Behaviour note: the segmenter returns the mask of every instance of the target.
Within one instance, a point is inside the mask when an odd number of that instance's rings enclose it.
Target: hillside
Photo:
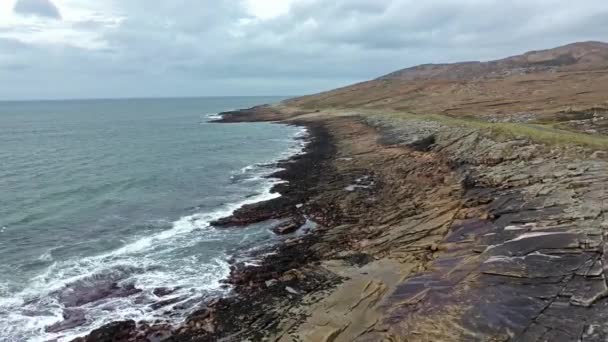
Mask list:
[[[600,42],[581,42],[547,50],[535,51],[494,61],[484,62],[468,62],[449,64],[426,64],[397,71],[370,81],[314,95],[288,100],[287,105],[310,109],[331,108],[355,108],[388,109],[424,114],[462,115],[484,117],[527,113],[544,114],[593,108],[603,108],[608,102],[608,44]]]
[[[211,299],[177,328],[162,323],[150,325],[127,321],[106,325],[77,342],[158,340],[169,341],[277,341],[281,342],[426,341],[607,341],[608,331],[608,257],[606,204],[608,200],[608,117],[606,109],[607,45],[602,43],[579,43],[551,50],[533,52],[496,61],[423,66],[405,69],[362,84],[285,102],[222,113],[216,123],[277,122],[306,127],[305,151],[277,164],[273,177],[282,180],[271,190],[281,195],[270,200],[246,205],[211,224],[220,230],[276,221],[271,231],[285,236],[278,245],[256,246],[251,258],[232,261],[226,283],[232,285],[232,296]],[[576,103],[588,111],[571,108]]]

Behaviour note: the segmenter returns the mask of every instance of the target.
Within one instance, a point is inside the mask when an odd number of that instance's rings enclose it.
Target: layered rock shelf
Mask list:
[[[289,123],[309,126],[313,138],[306,154],[281,164],[286,170],[277,175],[290,182],[276,187],[284,197],[244,208],[233,216],[216,222],[218,226],[242,225],[271,218],[283,220],[276,233],[298,232],[307,221],[314,222],[314,228],[288,236],[284,242],[263,252],[258,265],[234,264],[228,282],[234,287],[233,295],[206,303],[181,326],[169,327],[124,321],[101,329],[81,341],[144,340],[156,335],[158,341],[474,341],[605,341],[608,337],[608,288],[605,274],[608,246],[605,242],[608,225],[608,161],[595,151],[579,147],[557,147],[536,143],[524,138],[497,138],[485,130],[448,125],[419,118],[397,120],[381,115],[288,111],[282,117],[280,107],[230,113],[226,121],[255,121],[259,112],[262,120],[287,119]]]

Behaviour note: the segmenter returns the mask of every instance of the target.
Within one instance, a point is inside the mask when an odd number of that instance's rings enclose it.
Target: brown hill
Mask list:
[[[579,109],[604,106],[608,104],[608,44],[601,42],[581,42],[547,50],[535,51],[494,61],[484,62],[468,62],[449,64],[428,64],[400,70],[373,80],[318,94],[290,100],[288,104],[306,108],[347,107],[382,108],[421,113],[462,114],[478,116],[527,112],[538,113],[554,113],[572,108]]]
[[[488,77],[499,77],[517,74],[525,74],[548,71],[555,71],[594,70],[608,67],[608,44],[600,42],[585,42],[583,43],[576,43],[549,50],[535,51],[499,60],[486,62],[468,62],[449,64],[427,64],[397,71],[379,78],[379,80],[392,79],[412,81],[413,80],[451,80],[462,81]]]

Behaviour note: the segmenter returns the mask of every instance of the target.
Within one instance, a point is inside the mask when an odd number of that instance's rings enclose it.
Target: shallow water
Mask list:
[[[276,180],[263,178],[273,171],[273,162],[299,152],[303,148],[305,132],[301,128],[267,123],[215,124],[207,123],[217,112],[277,101],[281,98],[203,98],[183,99],[8,102],[0,103],[0,293],[0,336],[7,341],[67,340],[114,320],[166,318],[169,309],[177,322],[204,297],[222,291],[219,281],[229,273],[227,259],[262,243],[272,243],[274,237],[265,224],[230,230],[218,230],[208,225],[210,221],[227,215],[242,205],[274,197],[269,191]],[[65,316],[72,324],[56,326]],[[172,303],[159,308],[158,301],[166,301]]]

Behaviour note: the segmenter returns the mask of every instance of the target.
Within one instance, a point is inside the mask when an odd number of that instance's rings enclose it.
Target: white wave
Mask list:
[[[183,217],[174,223],[172,229],[164,231],[149,237],[142,238],[115,251],[110,253],[110,255],[116,255],[139,252],[148,248],[151,246],[168,239],[187,233],[192,232],[193,230],[209,228],[212,221],[229,216],[236,210],[245,205],[261,202],[280,197],[280,195],[275,193],[270,192],[272,186],[267,186],[264,192],[258,195],[236,203],[228,205],[211,213],[197,214]]]
[[[299,130],[294,134],[292,136],[293,139],[303,139],[308,137],[309,136],[309,132],[307,128],[303,127],[301,127],[300,130]]]
[[[210,120],[219,120],[223,118],[223,116],[219,114],[210,114],[206,115],[206,118]]]
[[[46,252],[39,256],[38,260],[46,262],[52,261],[53,260],[52,251],[55,249],[50,249],[46,251]]]
[[[53,263],[43,273],[32,279],[25,289],[19,293],[0,297],[0,336],[8,336],[8,341],[15,340],[45,341],[51,339],[62,341],[68,341],[113,321],[121,319],[148,320],[164,319],[162,312],[180,303],[165,307],[158,311],[150,309],[146,303],[136,303],[134,298],[113,298],[104,304],[113,307],[109,312],[105,306],[86,305],[87,316],[93,319],[82,327],[70,330],[69,334],[47,333],[44,328],[63,320],[64,305],[59,300],[56,292],[64,291],[87,279],[94,279],[120,269],[139,270],[124,274],[123,278],[133,283],[138,288],[150,293],[157,287],[177,287],[182,289],[175,292],[174,296],[183,296],[185,300],[212,291],[220,291],[220,281],[228,276],[230,271],[227,255],[217,256],[211,260],[201,260],[195,255],[180,260],[178,268],[171,264],[173,260],[169,257],[174,250],[187,247],[208,239],[221,240],[217,233],[210,225],[211,221],[230,215],[241,206],[275,198],[280,195],[269,192],[273,182],[269,180],[264,184],[265,188],[257,195],[243,200],[237,203],[229,204],[212,212],[185,216],[173,223],[172,228],[150,236],[142,237],[118,249],[101,255]],[[207,229],[207,235],[197,231]]]
[[[308,140],[309,132],[306,128],[302,127],[287,138],[290,143],[289,143],[288,147],[275,158],[243,167],[236,173],[232,177],[233,180],[248,182],[264,180],[269,175],[282,170],[283,169],[276,166],[279,161],[287,160],[292,157],[304,154],[306,146],[311,142]],[[280,183],[280,180],[275,182]]]
[[[259,164],[252,164],[254,165],[249,165],[245,167],[243,167],[240,171],[241,173],[245,173],[250,171],[256,168],[256,166],[259,166]]]
[[[40,256],[40,260],[53,262],[43,273],[31,279],[19,293],[11,293],[6,284],[0,284],[0,335],[7,341],[69,341],[113,321],[127,319],[152,321],[166,318],[164,314],[166,310],[193,300],[209,292],[221,292],[221,281],[229,275],[228,255],[217,255],[210,260],[195,254],[176,260],[174,256],[201,243],[224,240],[226,234],[233,234],[244,241],[249,238],[242,230],[226,231],[213,229],[210,222],[229,215],[242,206],[276,198],[281,195],[270,191],[280,180],[263,178],[278,169],[269,165],[275,165],[277,161],[302,152],[307,142],[299,140],[291,143],[284,153],[268,163],[261,163],[246,167],[240,171],[254,173],[256,183],[260,188],[256,195],[231,204],[227,204],[210,212],[185,216],[172,223],[170,228],[152,235],[139,237],[112,251],[94,256],[61,261],[53,260],[52,249]],[[132,284],[143,291],[142,296],[151,299],[153,290],[160,287],[179,288],[171,295],[184,300],[154,311],[146,301],[138,302],[138,295],[121,298],[109,298],[87,304],[80,307],[86,310],[87,323],[77,328],[61,333],[46,332],[45,328],[63,320],[64,305],[56,293],[69,291],[79,284],[115,274],[118,281]],[[185,305],[184,314],[171,323],[180,323],[190,306]],[[308,133],[301,129],[295,134],[303,137]],[[175,267],[175,262],[179,262],[179,267]]]

